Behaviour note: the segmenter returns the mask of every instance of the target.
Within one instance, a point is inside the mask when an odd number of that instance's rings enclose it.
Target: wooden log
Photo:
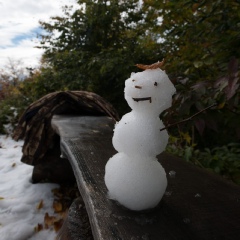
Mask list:
[[[92,240],[93,238],[91,230],[88,216],[86,211],[85,206],[81,197],[77,198],[76,198],[69,209],[68,215],[64,222],[62,227],[59,232],[56,238],[56,240],[66,240],[75,239],[88,240]]]
[[[153,210],[142,212],[136,212],[128,210],[121,206],[116,202],[108,198],[107,190],[104,181],[105,165],[109,158],[116,153],[112,145],[113,121],[107,117],[53,116],[52,125],[55,130],[61,137],[61,146],[63,154],[69,159],[75,174],[80,192],[83,198],[89,218],[94,239],[110,240],[120,239],[125,240],[146,239],[156,240],[160,239],[171,240],[198,240],[221,239],[237,240],[240,236],[240,187],[210,172],[185,162],[179,158],[165,153],[161,154],[158,158],[161,163],[167,172],[168,186],[165,194],[159,205]],[[73,240],[79,239],[75,237]]]

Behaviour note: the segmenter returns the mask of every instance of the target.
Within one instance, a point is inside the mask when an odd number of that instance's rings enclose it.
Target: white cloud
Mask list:
[[[62,15],[62,6],[67,5],[74,5],[76,0],[37,0],[17,0],[19,1],[11,0],[0,0],[0,14],[1,18],[0,25],[0,69],[7,63],[7,58],[17,59],[21,59],[26,66],[36,66],[40,58],[43,51],[39,49],[33,47],[37,45],[36,40],[37,42],[36,36],[39,29],[39,20],[48,21],[51,16]]]
[[[13,59],[22,59],[23,62],[25,66],[33,67],[38,65],[41,57],[41,55],[43,52],[43,50],[35,48],[36,44],[35,42],[30,39],[25,39],[16,45],[2,49],[0,49],[0,55],[1,53],[0,60],[0,66],[3,65],[4,65],[8,62],[8,58]]]

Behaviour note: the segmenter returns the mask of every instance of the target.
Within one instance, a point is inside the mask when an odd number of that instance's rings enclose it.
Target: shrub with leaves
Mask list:
[[[167,149],[169,152],[179,156],[184,159],[188,162],[192,162],[194,164],[198,166],[209,170],[221,175],[226,178],[229,179],[238,184],[240,184],[240,143],[232,143],[220,147],[216,147],[212,149],[206,148],[202,150],[196,149],[192,146],[188,145],[189,146],[181,147],[177,146],[175,141],[175,144],[170,144]]]
[[[148,3],[144,3],[144,8],[140,5],[138,0],[125,0],[121,1],[115,0],[110,1],[100,0],[96,1],[90,0],[78,0],[79,7],[73,12],[67,7],[63,8],[63,17],[52,17],[50,22],[40,22],[42,28],[49,34],[41,36],[41,43],[40,48],[44,49],[41,81],[38,82],[39,86],[43,80],[47,90],[63,90],[62,87],[71,90],[86,90],[95,92],[108,100],[117,108],[120,113],[124,113],[127,109],[127,105],[123,97],[124,80],[129,77],[130,73],[138,69],[133,65],[140,63],[153,63],[162,59],[160,44],[158,43],[156,34],[151,32],[149,26],[153,24],[159,25],[155,16],[148,17],[146,12],[153,12],[152,7]]]
[[[180,136],[181,132],[187,132],[198,145],[199,148],[221,146],[233,142],[238,142],[240,139],[240,128],[238,122],[240,122],[239,93],[240,27],[239,23],[240,19],[239,11],[236,10],[240,8],[240,1],[230,0],[208,1],[204,0],[199,1],[174,0],[170,1],[148,1],[156,8],[161,10],[162,16],[162,26],[154,26],[153,30],[163,38],[162,47],[163,54],[166,58],[166,69],[177,88],[177,93],[175,96],[172,109],[165,113],[165,123],[171,123],[181,121],[210,106],[216,106],[203,112],[190,121],[170,130],[174,136]]]
[[[240,114],[239,99],[240,95],[239,80],[239,68],[237,58],[232,58],[228,66],[228,73],[224,76],[219,77],[214,81],[212,80],[193,83],[188,79],[179,80],[177,87],[178,91],[174,98],[173,107],[165,113],[166,121],[167,123],[172,122],[177,122],[183,119],[188,118],[196,113],[201,112],[190,121],[183,124],[179,124],[177,128],[169,130],[173,135],[177,136],[183,132],[187,132],[191,135],[194,142],[198,144],[198,147],[212,147],[224,145],[230,142],[236,142],[240,140]],[[205,111],[202,110],[212,105],[213,107]]]
[[[17,123],[20,116],[25,109],[30,103],[28,97],[20,92],[20,87],[23,83],[20,84],[16,86],[10,85],[4,90],[6,90],[4,96],[0,101],[0,133],[5,134],[11,134],[12,131]],[[27,94],[30,95],[30,93]]]
[[[10,97],[12,98],[7,98],[3,100],[0,101],[0,133],[5,134],[10,134],[13,132],[12,131],[16,125],[21,114],[27,106],[30,103],[21,95],[18,95],[14,96]]]

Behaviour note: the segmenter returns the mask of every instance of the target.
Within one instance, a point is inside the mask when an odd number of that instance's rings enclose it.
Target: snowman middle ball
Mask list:
[[[166,130],[160,131],[161,128],[165,128],[161,120],[157,117],[152,118],[150,117],[144,117],[132,112],[126,114],[122,117],[121,121],[115,125],[114,134],[112,140],[113,145],[115,149],[119,152],[123,152],[129,156],[133,157],[137,155],[145,156],[147,162],[148,157],[154,157],[164,151],[168,142],[169,137]]]

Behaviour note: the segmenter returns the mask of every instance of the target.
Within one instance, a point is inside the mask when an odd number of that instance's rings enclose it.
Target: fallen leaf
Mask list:
[[[37,205],[37,207],[36,207],[38,210],[42,208],[43,206],[43,200],[41,200]]]
[[[150,69],[154,69],[161,68],[162,67],[164,63],[164,58],[162,62],[159,62],[159,61],[155,63],[150,65],[149,65],[138,64],[134,65],[141,69],[143,70]]]
[[[63,210],[63,206],[61,202],[55,201],[53,203],[53,208],[56,213],[61,212]]]
[[[46,228],[47,230],[50,226],[54,226],[53,225],[56,220],[56,217],[52,216],[49,216],[49,214],[47,212],[44,217],[45,230]]]
[[[37,232],[41,232],[39,231],[43,230],[43,225],[41,224],[37,224],[39,225],[35,226],[34,231]]]
[[[0,196],[0,200],[3,200],[5,198],[1,197]]]
[[[55,232],[58,232],[61,228],[63,224],[64,220],[63,219],[59,219],[59,220],[54,222],[54,228]]]
[[[13,162],[12,167],[15,167],[16,165],[16,163],[14,163]]]

